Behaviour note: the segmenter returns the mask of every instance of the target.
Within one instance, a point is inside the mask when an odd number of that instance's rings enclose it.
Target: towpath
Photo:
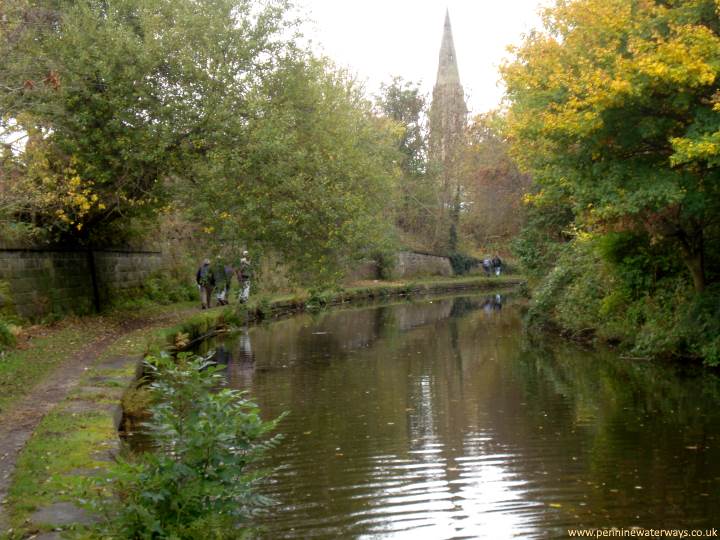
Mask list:
[[[70,323],[83,325],[85,342],[80,348],[57,361],[53,367],[41,376],[40,380],[30,382],[22,395],[0,413],[0,535],[9,528],[9,521],[5,511],[8,494],[17,460],[23,448],[45,415],[65,399],[76,386],[84,372],[92,367],[107,348],[132,332],[141,328],[169,326],[187,317],[198,309],[185,304],[160,308],[150,316],[132,317],[124,320],[116,316],[111,318],[93,318],[94,320]],[[28,361],[43,362],[41,350],[34,356],[34,345],[31,339],[24,354]],[[43,341],[53,340],[53,330],[44,329]],[[59,338],[57,347],[62,347],[65,343]]]

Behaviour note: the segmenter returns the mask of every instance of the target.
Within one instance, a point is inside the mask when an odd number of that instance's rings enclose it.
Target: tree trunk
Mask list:
[[[700,293],[704,291],[706,285],[703,258],[703,254],[699,253],[692,257],[687,257],[685,261],[693,279],[694,287],[696,292]]]
[[[706,283],[704,265],[704,246],[702,229],[692,239],[683,233],[680,237],[680,245],[683,256],[684,262],[688,269],[693,280],[694,288],[697,293],[702,293],[705,289]]]

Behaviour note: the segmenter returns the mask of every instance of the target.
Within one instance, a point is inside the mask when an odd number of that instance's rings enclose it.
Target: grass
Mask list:
[[[36,509],[58,502],[67,501],[77,504],[88,497],[87,475],[77,473],[103,472],[108,464],[99,459],[97,455],[118,444],[117,432],[110,413],[106,411],[79,413],[68,412],[64,407],[76,400],[93,403],[106,407],[119,404],[121,398],[135,374],[135,365],[131,362],[124,367],[116,368],[102,367],[103,361],[118,357],[141,357],[148,339],[157,329],[153,327],[146,327],[122,336],[110,345],[97,359],[97,365],[84,373],[78,387],[66,400],[43,419],[23,450],[16,466],[6,508],[9,512],[13,533],[0,538],[18,539],[53,528],[40,528],[29,525],[27,520]],[[84,390],[83,385],[108,389],[106,391]],[[83,536],[83,530],[81,526],[73,534]]]
[[[140,313],[123,310],[115,311],[106,315],[79,318],[75,317],[68,318],[50,327],[36,327],[29,331],[29,336],[15,349],[0,355],[0,414],[7,411],[13,403],[26,395],[52,372],[70,358],[84,349],[89,343],[118,328],[121,321],[133,318],[144,317],[151,318],[194,307],[196,303],[182,302],[177,304],[149,306]],[[134,354],[137,349],[133,349],[130,354]],[[114,347],[123,346],[116,343]]]
[[[24,449],[18,462],[9,494],[7,506],[13,531],[8,538],[24,538],[28,534],[53,529],[27,526],[29,516],[37,509],[61,501],[68,501],[76,504],[87,497],[87,473],[93,470],[103,471],[106,464],[100,457],[101,453],[108,450],[117,437],[114,425],[109,421],[106,412],[73,413],[57,408],[45,417]],[[97,402],[103,399],[96,397]]]
[[[55,331],[49,331],[45,334],[32,340],[28,348],[15,350],[0,356],[0,413],[5,412],[14,401],[28,393],[31,388],[44,379],[47,374],[69,357],[79,352],[87,343],[88,339],[92,339],[100,333],[106,327],[92,323],[86,325],[68,324]]]

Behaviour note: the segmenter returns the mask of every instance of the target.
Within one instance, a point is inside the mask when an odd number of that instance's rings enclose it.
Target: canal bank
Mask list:
[[[334,290],[306,291],[292,295],[254,298],[246,305],[233,305],[201,312],[177,325],[156,333],[148,343],[147,354],[157,354],[162,351],[183,349],[196,340],[200,340],[213,333],[265,320],[278,318],[306,311],[312,311],[339,305],[394,297],[432,295],[458,292],[503,289],[519,286],[525,282],[521,276],[510,275],[497,277],[476,276],[388,282],[378,281],[363,282],[356,286]]]
[[[301,314],[227,334],[222,333],[194,348],[200,355],[214,350],[217,361],[227,365],[228,388],[248,391],[268,419],[289,412],[282,420],[283,441],[261,465],[276,472],[258,493],[278,501],[271,514],[257,523],[266,528],[261,538],[431,538],[435,539],[564,538],[570,529],[608,529],[613,527],[710,529],[717,526],[717,509],[720,504],[719,379],[701,368],[624,360],[615,350],[601,347],[591,350],[547,336],[545,340],[533,340],[522,328],[523,303],[517,296],[475,291],[328,310],[318,314]]]
[[[274,318],[309,309],[376,298],[504,288],[520,284],[523,280],[518,276],[504,276],[500,278],[478,277],[424,280],[409,282],[367,282],[348,289],[322,293],[307,293],[291,296],[257,299],[239,312],[234,306],[206,311],[184,319],[177,325],[160,329],[155,325],[130,331],[109,345],[95,361],[83,371],[79,380],[63,401],[44,417],[19,456],[10,488],[2,505],[6,519],[6,532],[0,534],[2,538],[26,538],[34,534],[45,535],[36,538],[58,538],[58,528],[65,534],[82,538],[85,530],[94,519],[88,511],[88,478],[101,477],[108,464],[121,451],[117,434],[121,414],[118,405],[123,395],[128,401],[126,389],[135,385],[139,360],[145,353],[169,348],[224,327],[270,318]]]

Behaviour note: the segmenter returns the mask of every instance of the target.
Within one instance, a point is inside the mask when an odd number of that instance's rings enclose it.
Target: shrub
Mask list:
[[[121,461],[111,470],[111,484],[114,498],[104,500],[110,518],[103,532],[114,538],[149,539],[241,538],[247,533],[251,517],[272,501],[257,494],[254,488],[265,473],[248,468],[277,443],[280,437],[267,437],[279,420],[263,421],[255,404],[247,400],[242,392],[221,387],[226,380],[220,373],[221,368],[204,358],[180,355],[176,361],[167,356],[149,359],[146,366],[154,381],[149,386],[155,403],[151,408],[151,420],[146,424],[149,436],[156,446],[154,451],[145,453],[134,459]]]
[[[305,304],[307,311],[319,311],[325,308],[337,298],[341,294],[342,289],[338,287],[327,287],[321,286],[316,288],[311,288],[309,291],[309,297]]]
[[[535,329],[555,327],[567,334],[578,337],[596,336],[602,339],[619,343],[634,354],[651,357],[666,356],[703,358],[707,365],[720,365],[720,285],[711,285],[701,294],[694,293],[676,258],[663,252],[663,246],[654,246],[642,237],[616,233],[598,238],[580,237],[562,246],[556,259],[556,264],[535,287],[526,318],[528,326]]]
[[[179,302],[196,300],[198,296],[197,288],[188,278],[180,279],[163,272],[155,272],[145,280],[140,288],[124,291],[113,296],[111,305],[115,308],[127,309],[144,307],[153,303],[162,304],[169,304]]]
[[[377,262],[378,268],[378,275],[381,280],[391,280],[395,275],[397,260],[397,254],[395,250],[391,249],[383,249],[375,252],[372,258]]]
[[[15,336],[10,327],[11,325],[4,320],[0,319],[0,351],[11,348],[15,345],[16,340]]]
[[[456,252],[451,254],[449,257],[452,268],[455,275],[462,275],[466,274],[480,263],[480,260],[465,254]]]

